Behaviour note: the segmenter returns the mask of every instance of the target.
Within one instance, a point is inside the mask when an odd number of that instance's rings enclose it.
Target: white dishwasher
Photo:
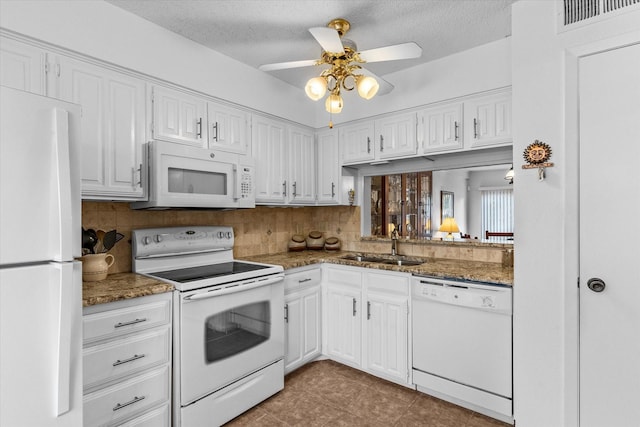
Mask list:
[[[439,279],[415,276],[412,280],[413,380],[418,390],[506,422],[513,423],[512,385],[512,286]]]

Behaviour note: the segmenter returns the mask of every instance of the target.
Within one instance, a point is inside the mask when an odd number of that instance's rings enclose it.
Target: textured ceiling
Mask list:
[[[307,28],[324,26],[332,19],[340,17],[350,21],[351,29],[346,37],[356,42],[359,51],[412,41],[423,48],[422,58],[368,64],[366,68],[380,76],[427,62],[511,35],[511,4],[516,0],[254,0],[106,0],[110,3],[241,62],[256,68],[262,64],[319,58],[320,47]],[[319,72],[314,67],[269,72],[274,76],[298,87],[303,87],[306,80]]]

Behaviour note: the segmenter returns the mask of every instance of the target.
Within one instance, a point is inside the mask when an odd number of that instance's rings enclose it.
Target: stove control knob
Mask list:
[[[220,231],[217,233],[217,237],[221,239],[224,238],[224,232]]]
[[[153,238],[156,243],[158,243],[162,242],[163,238],[162,235],[158,234],[153,237],[155,238]]]
[[[226,237],[227,239],[231,239],[232,237],[232,232],[226,232]]]
[[[145,245],[151,244],[152,240],[150,236],[144,236],[142,243]]]

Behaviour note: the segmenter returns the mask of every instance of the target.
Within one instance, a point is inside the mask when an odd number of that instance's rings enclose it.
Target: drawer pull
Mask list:
[[[119,365],[131,362],[145,357],[145,354],[137,355],[136,353],[135,355],[127,359],[123,360],[118,360],[115,362],[113,364],[114,367]]]
[[[133,396],[135,397],[131,400],[123,404],[118,403],[113,409],[113,411],[116,411],[128,406],[136,403],[141,401],[145,399],[145,396],[140,396],[142,397]]]
[[[120,322],[114,325],[114,328],[118,328],[135,324],[147,321],[147,318],[142,318],[140,319],[136,318],[136,319],[131,321],[125,322]]]
[[[307,282],[312,280],[312,278],[304,278],[306,279],[302,279],[297,282],[302,283]]]

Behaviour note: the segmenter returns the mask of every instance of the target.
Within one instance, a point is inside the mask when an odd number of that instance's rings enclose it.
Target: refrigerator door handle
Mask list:
[[[52,221],[57,222],[49,228],[57,234],[51,237],[51,243],[60,247],[52,247],[55,261],[67,261],[73,259],[73,240],[63,236],[75,236],[72,229],[73,223],[73,213],[70,152],[69,125],[69,115],[67,111],[59,108],[53,108],[53,141],[55,163],[57,167],[53,170],[56,194],[56,204],[55,208],[56,215],[52,216]]]
[[[70,410],[71,370],[71,360],[72,342],[71,331],[72,327],[71,322],[74,309],[70,304],[74,301],[72,293],[74,286],[77,286],[74,279],[74,263],[52,263],[58,274],[54,281],[58,282],[57,300],[53,301],[56,308],[57,325],[56,344],[57,349],[56,353],[57,357],[56,370],[56,386],[54,390],[54,414],[57,418]]]

